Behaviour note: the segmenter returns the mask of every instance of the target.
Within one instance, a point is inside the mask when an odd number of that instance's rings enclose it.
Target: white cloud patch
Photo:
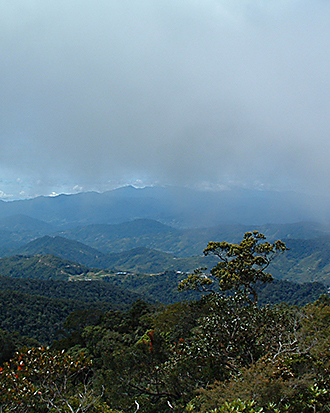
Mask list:
[[[0,190],[0,198],[3,199],[9,199],[13,197],[13,195],[5,193],[4,191]]]
[[[72,190],[73,190],[74,193],[84,192],[83,191],[84,188],[82,186],[76,185],[75,185]]]

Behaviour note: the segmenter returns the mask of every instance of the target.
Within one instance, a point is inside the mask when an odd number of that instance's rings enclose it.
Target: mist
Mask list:
[[[1,115],[0,134],[0,197],[9,199],[62,192],[110,189],[124,184],[149,185],[178,185],[217,189],[236,187],[296,191],[314,194],[328,194],[330,179],[329,156],[330,152],[329,125],[330,95],[330,4],[325,1],[280,1],[224,0],[110,1],[28,1],[3,1],[0,7],[0,71],[1,75],[0,94]]]

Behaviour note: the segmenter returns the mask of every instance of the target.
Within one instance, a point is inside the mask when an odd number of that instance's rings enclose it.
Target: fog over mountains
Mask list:
[[[235,189],[216,191],[201,191],[187,188],[175,187],[149,187],[138,189],[131,186],[127,186],[118,189],[102,193],[90,192],[71,195],[61,195],[54,197],[39,197],[32,199],[0,202],[0,220],[14,215],[23,214],[43,221],[56,227],[64,227],[91,224],[112,224],[144,218],[156,220],[169,225],[180,228],[206,227],[221,224],[239,224],[260,225],[268,223],[290,223],[302,221],[330,222],[330,209],[326,200],[292,192],[282,192]]]

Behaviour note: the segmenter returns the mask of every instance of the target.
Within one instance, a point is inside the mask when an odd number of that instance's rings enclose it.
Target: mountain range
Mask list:
[[[204,257],[202,253],[209,241],[220,241],[239,242],[246,231],[255,230],[264,233],[270,242],[281,238],[290,249],[272,264],[271,271],[279,279],[301,282],[318,281],[330,286],[330,228],[328,224],[309,221],[296,222],[299,217],[309,215],[300,213],[308,203],[306,198],[299,207],[294,203],[302,200],[301,196],[291,193],[283,194],[264,191],[254,191],[232,190],[215,192],[207,191],[197,191],[185,188],[156,187],[140,189],[125,187],[104,193],[85,193],[52,197],[41,197],[25,201],[0,202],[0,255],[3,259],[0,269],[6,274],[5,257],[20,256],[50,255],[88,267],[115,272],[122,271],[153,274],[171,270],[189,272],[198,267],[212,267],[216,261],[210,257]],[[292,223],[283,223],[285,216],[296,216]],[[278,217],[269,223],[262,222],[273,214]],[[255,225],[244,224],[249,218]],[[36,274],[41,269],[36,267]]]
[[[38,197],[33,199],[10,201],[0,201],[0,219],[21,214],[44,221],[55,226],[64,228],[81,225],[94,224],[111,224],[129,221],[136,219],[152,219],[179,228],[207,227],[222,224],[248,224],[261,225],[267,223],[281,223],[305,221],[316,221],[329,222],[330,215],[328,211],[329,200],[318,197],[292,192],[260,191],[254,190],[229,188],[221,191],[200,190],[178,187],[157,187],[135,188],[131,186],[126,186],[118,189],[102,193],[91,192],[51,197]]]
[[[204,192],[181,188],[143,188],[127,187],[101,194],[91,193],[45,197],[22,201],[0,202],[0,301],[1,307],[0,328],[27,336],[48,344],[61,335],[65,320],[73,312],[83,319],[99,316],[105,311],[126,309],[139,298],[153,303],[157,301],[166,304],[199,298],[201,293],[194,291],[177,292],[178,283],[196,268],[206,267],[209,271],[217,262],[215,257],[204,257],[203,251],[209,241],[239,242],[246,231],[255,230],[264,233],[270,242],[281,238],[290,249],[274,260],[269,270],[277,278],[269,285],[258,287],[259,303],[266,304],[284,302],[300,306],[315,300],[322,294],[326,294],[330,285],[330,226],[324,221],[312,221],[317,216],[308,199],[293,193],[283,194],[259,191],[238,191]]]
[[[14,249],[10,249],[0,261],[0,274],[7,275],[8,268],[12,268],[15,263],[14,256],[25,257],[26,262],[23,266],[27,272],[27,266],[34,266],[30,273],[44,271],[45,279],[50,266],[40,269],[44,261],[40,258],[33,260],[26,257],[51,255],[66,260],[77,263],[82,266],[113,272],[123,271],[136,273],[155,274],[171,270],[185,272],[190,272],[197,268],[203,267],[212,268],[217,260],[213,257],[204,257],[202,252],[208,240],[227,240],[233,242],[238,242],[248,227],[240,226],[231,226],[190,230],[178,230],[150,220],[139,220],[122,224],[112,225],[80,227],[72,230],[71,235],[78,234],[86,243],[56,235],[47,235],[36,238]],[[330,286],[330,235],[318,235],[322,232],[317,224],[301,223],[299,224],[262,226],[253,229],[268,231],[270,240],[280,238],[284,241],[289,249],[272,263],[270,271],[276,278],[298,282],[311,282],[318,281]],[[310,239],[286,238],[280,235],[301,236],[309,234],[315,237]],[[67,274],[63,265],[58,264],[64,280]],[[103,245],[103,251],[86,244],[88,242],[93,245]],[[119,247],[123,249],[118,252],[107,252]],[[198,255],[186,255],[198,250]],[[97,237],[93,231],[96,227],[98,233]],[[80,268],[80,274],[87,271]],[[9,265],[7,257],[12,257]],[[168,252],[169,246],[173,252]],[[14,271],[21,271],[20,267]],[[34,267],[35,263],[40,267]]]

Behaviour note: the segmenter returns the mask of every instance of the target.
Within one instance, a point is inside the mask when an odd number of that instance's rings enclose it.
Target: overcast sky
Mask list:
[[[0,197],[10,199],[45,194],[86,190],[106,190],[126,184],[170,184],[217,188],[240,186],[265,189],[330,192],[330,2],[319,0],[52,0],[2,0],[0,7]]]

